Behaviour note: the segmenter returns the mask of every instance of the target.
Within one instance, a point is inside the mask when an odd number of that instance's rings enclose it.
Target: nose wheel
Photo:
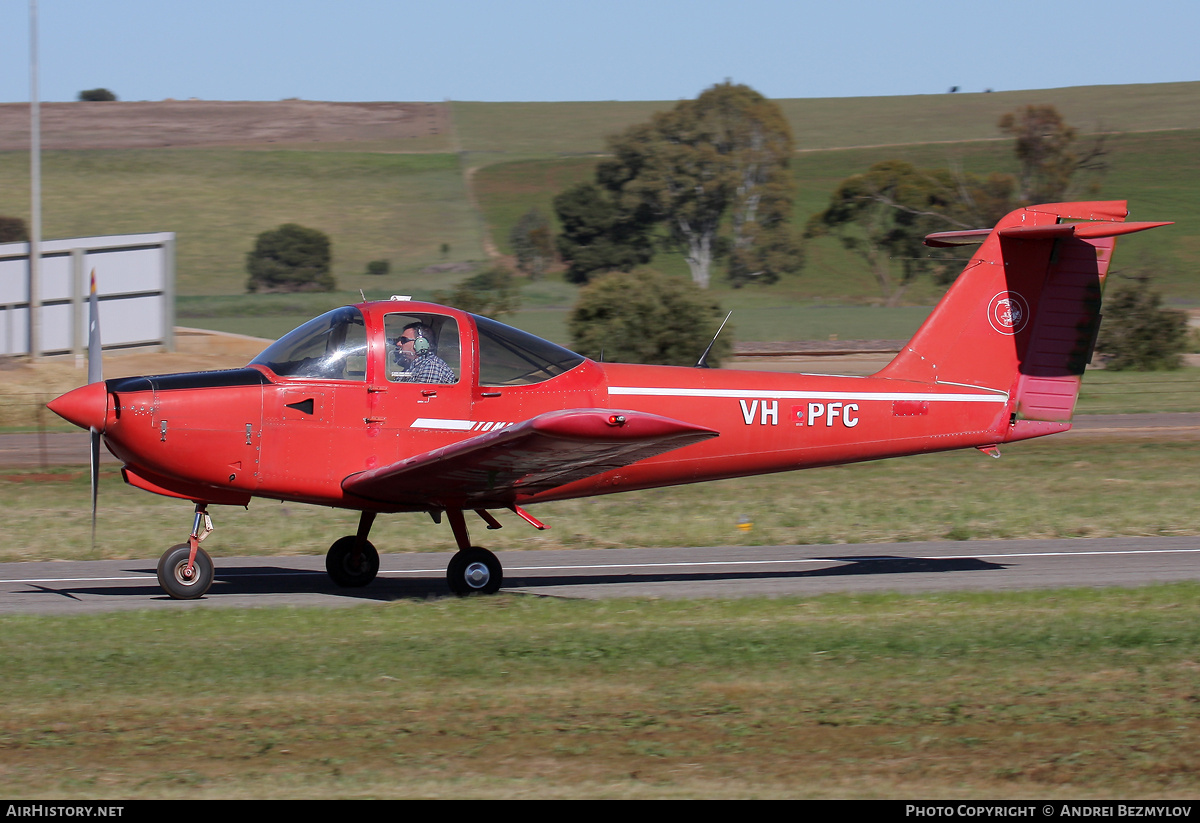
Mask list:
[[[206,504],[200,502],[196,506],[192,530],[187,542],[172,546],[161,556],[157,566],[157,578],[162,589],[174,599],[198,599],[206,593],[213,582],[215,570],[211,557],[198,545],[213,531],[212,521],[206,510]]]
[[[475,594],[495,594],[500,588],[503,581],[502,565],[493,553],[481,547],[470,547],[459,551],[452,557],[447,569],[447,581],[451,591],[460,596]]]
[[[214,565],[209,555],[202,548],[197,548],[194,559],[189,563],[190,547],[188,543],[181,543],[170,548],[161,556],[157,568],[158,581],[163,590],[174,599],[196,599],[202,597],[210,587],[214,577]]]

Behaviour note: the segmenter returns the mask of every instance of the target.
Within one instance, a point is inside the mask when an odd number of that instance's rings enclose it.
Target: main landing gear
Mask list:
[[[361,515],[357,535],[341,537],[330,548],[326,557],[326,569],[334,583],[342,587],[360,587],[368,585],[375,579],[379,568],[379,555],[375,548],[367,539],[368,535],[377,513],[364,511]]]
[[[495,594],[503,584],[503,570],[499,561],[493,553],[481,547],[471,546],[462,510],[452,509],[446,512],[455,537],[458,548],[447,567],[447,582],[451,591],[460,596],[475,594]],[[479,510],[479,514],[488,524],[489,528],[499,528],[500,524],[486,511]]]
[[[452,592],[461,596],[473,594],[492,594],[498,591],[503,581],[503,566],[493,553],[483,548],[470,545],[462,510],[448,510],[447,513],[459,548],[447,566],[447,583]],[[376,515],[372,512],[362,512],[357,535],[342,537],[331,546],[326,556],[326,568],[334,583],[343,587],[359,587],[367,585],[376,577],[379,566],[379,555],[367,538]],[[500,524],[487,511],[479,511],[490,528],[499,528]]]

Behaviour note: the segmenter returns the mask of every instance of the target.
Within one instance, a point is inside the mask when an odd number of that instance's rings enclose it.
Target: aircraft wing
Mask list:
[[[600,409],[573,409],[546,413],[512,426],[496,430],[375,469],[350,475],[341,482],[344,491],[357,497],[399,505],[433,506],[451,508],[493,508],[511,505],[529,496],[719,435],[716,430],[645,412]]]

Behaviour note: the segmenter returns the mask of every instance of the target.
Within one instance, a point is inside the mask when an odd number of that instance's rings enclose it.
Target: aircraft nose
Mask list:
[[[52,411],[73,424],[86,429],[94,429],[103,433],[106,420],[108,397],[105,382],[97,382],[73,390],[52,401],[46,406]]]

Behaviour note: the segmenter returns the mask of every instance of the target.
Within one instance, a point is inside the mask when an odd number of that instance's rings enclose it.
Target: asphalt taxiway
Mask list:
[[[1071,587],[1135,586],[1178,581],[1200,581],[1200,537],[1158,537],[783,546],[679,548],[509,552],[497,553],[506,570],[503,591],[531,596],[598,599],[620,597],[688,598],[762,596],[811,596],[832,592],[886,592],[990,591]],[[154,560],[0,563],[0,613],[66,614],[136,609],[277,606],[339,607],[362,603],[451,596],[444,577],[449,553],[383,554],[379,578],[366,588],[340,589],[327,578],[321,556],[234,558],[215,557],[216,578],[207,595],[196,601],[173,601],[157,585]]]

